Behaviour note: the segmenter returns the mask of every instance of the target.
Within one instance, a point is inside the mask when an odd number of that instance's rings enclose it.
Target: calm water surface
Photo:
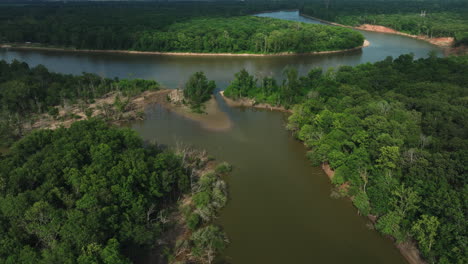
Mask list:
[[[147,120],[132,124],[133,128],[145,138],[162,144],[173,145],[177,142],[185,142],[207,150],[219,159],[229,161],[235,169],[228,179],[231,200],[218,220],[229,235],[231,243],[224,256],[225,260],[235,264],[264,263],[273,264],[298,263],[357,263],[370,264],[383,263],[396,264],[405,262],[390,241],[366,227],[367,220],[359,215],[347,199],[334,200],[329,197],[331,186],[325,174],[318,168],[311,167],[306,159],[304,146],[292,138],[284,128],[286,117],[281,113],[228,107],[219,99],[222,109],[233,119],[234,127],[228,132],[214,132],[203,129],[198,124],[155,106],[147,110]],[[295,66],[303,75],[314,67],[333,67],[378,61],[390,56],[396,57],[401,54],[412,53],[418,58],[425,57],[431,50],[441,55],[441,50],[425,42],[401,36],[367,32],[362,33],[371,42],[371,46],[352,53],[302,56],[274,57],[180,57],[119,54],[0,50],[0,59],[25,61],[31,65],[43,64],[53,71],[67,73],[93,72],[108,77],[156,79],[164,85],[174,88],[182,85],[191,73],[204,70],[208,77],[216,81],[219,88],[224,89],[232,78],[234,73],[243,68],[259,76],[272,75],[279,76],[286,66]],[[276,12],[258,15],[311,23],[319,23],[302,17],[296,12]]]

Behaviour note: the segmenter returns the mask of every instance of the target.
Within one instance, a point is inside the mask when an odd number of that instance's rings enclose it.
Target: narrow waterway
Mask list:
[[[391,242],[367,227],[367,219],[360,217],[347,199],[330,199],[331,185],[325,175],[319,168],[311,167],[305,156],[306,151],[302,144],[292,138],[284,128],[286,117],[284,113],[227,107],[218,97],[222,110],[228,114],[234,124],[232,130],[221,132],[208,131],[202,128],[195,122],[185,119],[158,106],[149,107],[146,121],[136,122],[130,125],[146,139],[172,146],[180,141],[208,151],[219,159],[228,161],[234,166],[234,170],[227,180],[231,199],[218,220],[230,237],[231,243],[223,257],[223,261],[242,264],[257,263],[279,264],[290,263],[298,264],[303,263],[405,263],[403,259]],[[203,70],[209,78],[216,81],[219,89],[224,89],[237,71],[243,68],[259,76],[271,75],[280,76],[285,67],[292,66],[304,74],[314,67],[333,67],[378,61],[390,56],[396,57],[406,53],[413,53],[416,58],[425,57],[431,50],[441,54],[441,50],[423,41],[396,35],[367,32],[362,32],[372,45],[360,51],[338,54],[280,57],[183,57],[96,53],[79,53],[50,51],[0,50],[0,59],[25,61],[31,65],[43,64],[53,71],[76,74],[90,72],[109,77],[156,79],[164,85],[173,88],[181,86],[191,73]],[[318,22],[299,16],[296,12],[274,12],[260,15],[310,23]]]

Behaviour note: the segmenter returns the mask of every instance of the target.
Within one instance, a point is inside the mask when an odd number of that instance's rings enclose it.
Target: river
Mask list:
[[[231,199],[218,220],[228,234],[231,242],[223,257],[226,262],[243,264],[256,263],[280,264],[323,263],[353,263],[367,264],[383,263],[394,264],[406,262],[389,240],[369,229],[367,219],[358,215],[356,210],[347,199],[330,199],[331,184],[320,168],[312,167],[305,157],[306,149],[285,130],[285,113],[227,107],[219,97],[218,100],[222,110],[228,114],[234,124],[232,130],[221,132],[207,131],[194,122],[183,118],[158,106],[149,107],[146,121],[135,122],[130,126],[146,139],[172,146],[178,142],[184,142],[206,150],[218,159],[230,162],[235,168],[227,180]],[[389,56],[397,57],[401,54],[412,53],[418,58],[425,57],[431,50],[441,55],[442,51],[429,43],[402,36],[368,32],[362,32],[372,45],[360,51],[339,54],[269,57],[188,57],[153,55],[60,52],[54,51],[0,50],[0,59],[11,60],[16,59],[27,62],[32,66],[42,64],[56,72],[79,74],[83,72],[90,72],[109,77],[155,79],[167,87],[176,88],[182,85],[191,73],[203,70],[210,79],[215,80],[220,90],[224,89],[237,71],[243,68],[259,76],[270,75],[280,76],[285,67],[294,66],[303,75],[314,67],[336,67],[342,65],[353,65],[381,60]],[[267,13],[258,15],[311,23],[320,23],[300,16],[297,11]]]

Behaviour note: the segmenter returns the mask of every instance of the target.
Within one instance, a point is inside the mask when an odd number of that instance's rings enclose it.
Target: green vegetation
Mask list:
[[[301,8],[301,12],[304,14],[350,26],[358,26],[364,24],[382,25],[406,33],[416,35],[425,35],[431,37],[455,37],[458,44],[468,44],[468,5],[466,1],[379,1],[361,0],[357,1],[337,0],[335,1],[309,1]],[[426,15],[421,15],[423,11]],[[324,3],[330,3],[326,6]]]
[[[285,78],[279,86],[278,83],[274,78],[267,76],[260,80],[260,85],[257,87],[257,80],[244,69],[235,74],[235,78],[226,89],[224,93],[225,96],[233,99],[238,99],[244,97],[255,99],[256,102],[261,103],[266,103],[275,106],[284,106],[289,109],[294,104],[299,103],[308,92],[310,88],[300,83],[298,73],[295,68],[288,67],[284,70],[283,74]],[[311,83],[315,82],[314,77],[321,77],[321,69],[314,69],[309,74],[309,79]]]
[[[167,52],[234,53],[250,53],[315,52],[347,49],[362,46],[363,36],[358,32],[343,28],[301,23],[256,17],[241,16],[264,10],[270,10],[281,7],[295,7],[294,3],[285,4],[280,2],[271,4],[253,3],[222,4],[210,3],[182,3],[168,4],[142,3],[129,5],[124,3],[110,5],[101,3],[27,5],[23,7],[8,6],[0,9],[0,41],[8,43],[22,43],[29,42],[33,45],[51,46],[84,49],[110,49]]]
[[[57,118],[58,114],[57,106],[64,106],[81,103],[88,104],[110,92],[118,92],[123,96],[133,96],[147,90],[155,90],[159,89],[159,84],[151,80],[142,80],[138,79],[130,80],[123,80],[103,78],[94,74],[85,73],[79,76],[51,73],[45,67],[41,65],[31,68],[24,62],[19,62],[15,60],[10,64],[4,61],[0,61],[0,132],[0,146],[8,146],[15,140],[23,136],[25,127],[28,123],[33,122],[33,118],[34,114],[49,113],[52,117]],[[115,104],[116,109],[121,109],[125,107],[126,102],[117,97]],[[104,106],[103,111],[107,116],[111,108]]]
[[[134,49],[133,45],[138,42],[140,32],[155,31],[162,31],[168,26],[177,22],[187,21],[196,17],[227,17],[251,14],[265,10],[277,10],[283,8],[293,8],[296,3],[289,1],[270,3],[232,3],[198,2],[194,3],[186,2],[158,3],[152,2],[74,2],[70,1],[66,3],[61,2],[28,4],[22,5],[0,5],[0,41],[7,42],[31,42],[54,46],[73,47],[80,49],[118,49],[125,50]]]
[[[164,239],[176,222],[177,210],[173,212],[176,201],[183,198],[184,193],[193,194],[194,206],[187,211],[191,217],[187,224],[193,232],[187,230],[190,241],[178,244],[175,250],[192,252],[198,263],[212,258],[226,246],[227,240],[223,231],[210,223],[216,212],[226,204],[226,186],[217,174],[212,173],[196,178],[197,171],[204,168],[207,158],[187,151],[178,154],[153,145],[144,144],[133,130],[108,127],[103,121],[91,120],[74,123],[69,129],[37,130],[16,143],[6,156],[0,156],[0,263],[130,263],[130,256],[123,254],[130,248],[151,248],[157,239]]]
[[[243,16],[230,18],[212,18],[194,19],[186,22],[172,24],[165,30],[160,32],[150,31],[142,32],[134,46],[134,50],[153,51],[178,52],[223,53],[265,53],[296,52],[301,53],[348,49],[361,46],[364,40],[363,36],[358,32],[343,28],[294,22],[268,18]]]
[[[298,77],[296,70],[286,69],[283,83],[279,85],[269,76],[260,81],[260,85],[245,71],[240,71],[224,94],[235,99],[245,95],[256,101],[288,106],[295,104],[293,114],[289,118],[288,128],[311,150],[306,154],[315,166],[327,161],[335,172],[333,180],[339,191],[351,197],[362,215],[372,214],[378,217],[376,228],[381,232],[395,237],[398,242],[415,239],[423,255],[432,262],[443,263],[463,263],[466,259],[467,224],[466,220],[467,198],[466,172],[468,141],[468,112],[466,108],[468,93],[468,57],[428,58],[416,60],[410,55],[403,55],[396,59],[389,58],[373,64],[367,63],[355,67],[345,66],[324,73],[319,69],[314,69],[306,76]]]
[[[210,99],[216,87],[215,81],[208,81],[204,73],[202,72],[196,72],[191,76],[187,82],[183,91],[184,97],[189,105],[193,111],[201,113],[203,112],[203,103]]]

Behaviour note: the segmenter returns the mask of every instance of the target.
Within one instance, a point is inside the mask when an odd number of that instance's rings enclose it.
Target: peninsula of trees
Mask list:
[[[215,8],[208,4],[207,11],[202,12],[192,4],[180,4],[180,9],[155,5],[135,5],[125,9],[125,4],[113,6],[102,4],[77,4],[74,8],[67,5],[51,4],[49,5],[33,5],[19,8],[10,6],[0,9],[0,42],[24,45],[67,48],[102,50],[125,50],[161,52],[259,54],[292,53],[302,53],[344,50],[362,46],[364,39],[361,33],[345,28],[333,27],[249,16],[239,16],[239,14],[250,13],[257,9],[244,6],[226,6]],[[238,14],[233,11],[227,12],[233,9],[237,10]]]
[[[422,255],[433,263],[464,263],[468,257],[466,252],[467,230],[467,185],[468,113],[467,109],[468,87],[468,57],[428,58],[416,60],[410,55],[403,55],[395,59],[390,57],[380,62],[363,64],[355,67],[345,66],[323,73],[321,69],[313,69],[305,76],[299,77],[295,69],[289,68],[285,70],[284,80],[280,82],[270,77],[257,80],[245,70],[237,73],[230,86],[225,90],[224,95],[234,99],[248,97],[260,103],[293,107],[293,113],[289,118],[288,127],[309,149],[307,155],[313,164],[327,163],[335,171],[332,181],[337,188],[334,194],[352,197],[353,202],[361,214],[376,216],[376,229],[384,234],[393,236],[398,243],[410,240],[416,240]]]

